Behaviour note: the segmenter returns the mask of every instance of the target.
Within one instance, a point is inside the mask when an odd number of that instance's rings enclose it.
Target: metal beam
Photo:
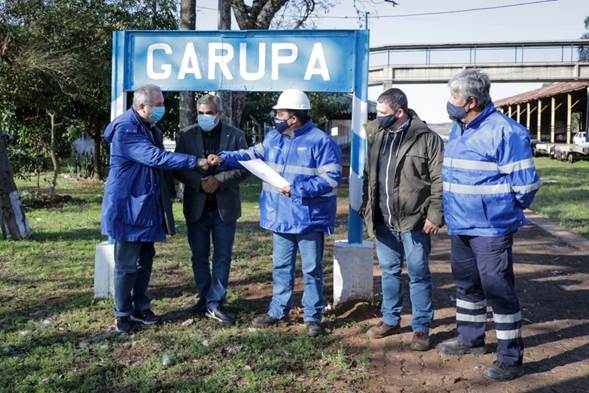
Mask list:
[[[385,84],[446,83],[455,75],[467,68],[476,68],[486,72],[494,83],[541,82],[555,82],[568,81],[589,80],[589,62],[583,63],[568,63],[556,64],[552,63],[536,64],[484,64],[468,65],[460,64],[438,65],[389,65],[372,67],[369,71],[369,85],[373,86]]]
[[[485,42],[463,43],[411,44],[393,45],[389,45],[370,48],[370,52],[380,52],[390,51],[413,50],[438,49],[450,49],[487,48],[510,48],[533,47],[547,47],[580,46],[589,46],[589,39],[577,39],[575,40],[548,40],[538,41],[516,42]]]

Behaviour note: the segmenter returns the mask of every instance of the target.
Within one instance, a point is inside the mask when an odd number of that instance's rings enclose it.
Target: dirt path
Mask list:
[[[581,251],[570,247],[535,226],[527,226],[517,234],[514,247],[514,258],[516,262],[516,284],[520,298],[524,320],[525,362],[526,375],[508,383],[490,383],[482,377],[482,369],[495,359],[495,336],[491,321],[488,326],[487,343],[492,352],[482,356],[467,355],[453,358],[442,357],[435,348],[424,353],[413,352],[408,347],[412,334],[410,327],[410,306],[405,273],[404,305],[401,334],[376,341],[369,341],[364,334],[368,326],[378,321],[378,310],[366,304],[351,305],[337,311],[337,325],[343,327],[334,329],[334,334],[341,336],[343,343],[354,353],[368,356],[370,378],[361,390],[369,392],[547,392],[557,393],[589,392],[589,250]],[[450,239],[445,235],[438,235],[432,242],[431,268],[433,275],[434,289],[435,319],[431,333],[434,346],[455,335],[455,300],[449,261]],[[375,290],[380,292],[380,271],[375,267]]]

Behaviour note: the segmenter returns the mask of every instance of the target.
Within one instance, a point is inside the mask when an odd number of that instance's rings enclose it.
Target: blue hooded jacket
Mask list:
[[[106,142],[110,143],[110,169],[105,187],[101,215],[101,234],[110,236],[115,240],[147,242],[161,241],[165,239],[163,208],[157,169],[171,170],[190,169],[196,166],[196,157],[192,155],[168,152],[161,147],[162,135],[160,129],[154,128],[157,144],[153,139],[149,129],[133,110],[130,109],[112,121],[105,130],[103,137]]]
[[[445,218],[450,235],[486,236],[498,236],[507,235],[526,223],[523,210],[529,207],[540,185],[540,180],[535,168],[530,145],[529,131],[517,122],[497,111],[493,103],[489,103],[478,116],[465,126],[455,124],[445,149],[443,168],[443,202]]]
[[[224,152],[220,154],[224,161],[224,166],[231,168],[242,168],[238,161],[261,159],[289,182],[291,186],[291,198],[284,196],[275,188],[264,182],[260,198],[260,226],[277,233],[301,234],[312,231],[333,233],[335,224],[337,201],[337,187],[340,181],[342,168],[342,161],[340,148],[330,136],[314,126],[311,120],[298,129],[295,129],[293,138],[273,130],[267,134],[263,142],[248,149],[230,152]]]

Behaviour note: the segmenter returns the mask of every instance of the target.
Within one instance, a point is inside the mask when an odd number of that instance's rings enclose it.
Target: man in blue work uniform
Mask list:
[[[263,142],[248,149],[208,156],[210,165],[223,165],[230,168],[240,168],[239,160],[261,159],[289,182],[289,186],[279,189],[265,182],[260,197],[260,226],[273,232],[273,296],[267,312],[255,318],[252,324],[256,327],[265,327],[286,319],[292,306],[295,275],[295,264],[297,248],[301,254],[304,289],[302,300],[306,329],[309,337],[321,334],[321,321],[323,313],[323,272],[322,265],[325,233],[333,233],[335,224],[337,187],[340,181],[342,167],[341,152],[334,140],[323,131],[315,127],[310,118],[310,102],[305,93],[296,89],[287,89],[280,96],[276,105],[275,129],[268,133]]]
[[[456,121],[445,150],[443,169],[443,205],[452,247],[451,266],[456,289],[456,317],[458,337],[442,344],[440,349],[442,353],[453,355],[485,352],[484,344],[487,306],[492,306],[497,340],[497,360],[483,372],[490,380],[505,381],[523,374],[523,362],[522,318],[514,281],[512,251],[513,235],[518,228],[526,223],[523,210],[529,207],[541,183],[535,169],[530,144],[529,131],[517,122],[497,111],[490,97],[490,81],[487,75],[477,70],[464,70],[449,82],[451,94],[447,107],[450,118]]]
[[[196,169],[198,161],[194,155],[168,152],[164,149],[162,133],[156,124],[165,114],[164,99],[160,87],[153,85],[146,85],[135,90],[133,98],[133,107],[112,121],[104,132],[104,140],[110,144],[110,170],[105,187],[101,215],[101,233],[115,239],[114,251],[115,263],[115,308],[116,330],[127,333],[132,331],[136,323],[147,325],[154,325],[158,319],[151,310],[150,301],[147,290],[151,274],[153,258],[155,254],[154,242],[164,240],[166,233],[171,234],[175,233],[169,189],[163,170]]]

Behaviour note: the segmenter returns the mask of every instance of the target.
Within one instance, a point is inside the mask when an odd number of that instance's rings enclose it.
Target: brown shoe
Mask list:
[[[426,351],[430,349],[430,340],[428,334],[424,332],[415,332],[411,341],[410,348],[415,351]]]
[[[394,326],[388,325],[381,320],[375,325],[370,328],[367,332],[367,336],[372,339],[378,339],[395,334],[397,334],[400,332],[400,328],[398,325]]]

